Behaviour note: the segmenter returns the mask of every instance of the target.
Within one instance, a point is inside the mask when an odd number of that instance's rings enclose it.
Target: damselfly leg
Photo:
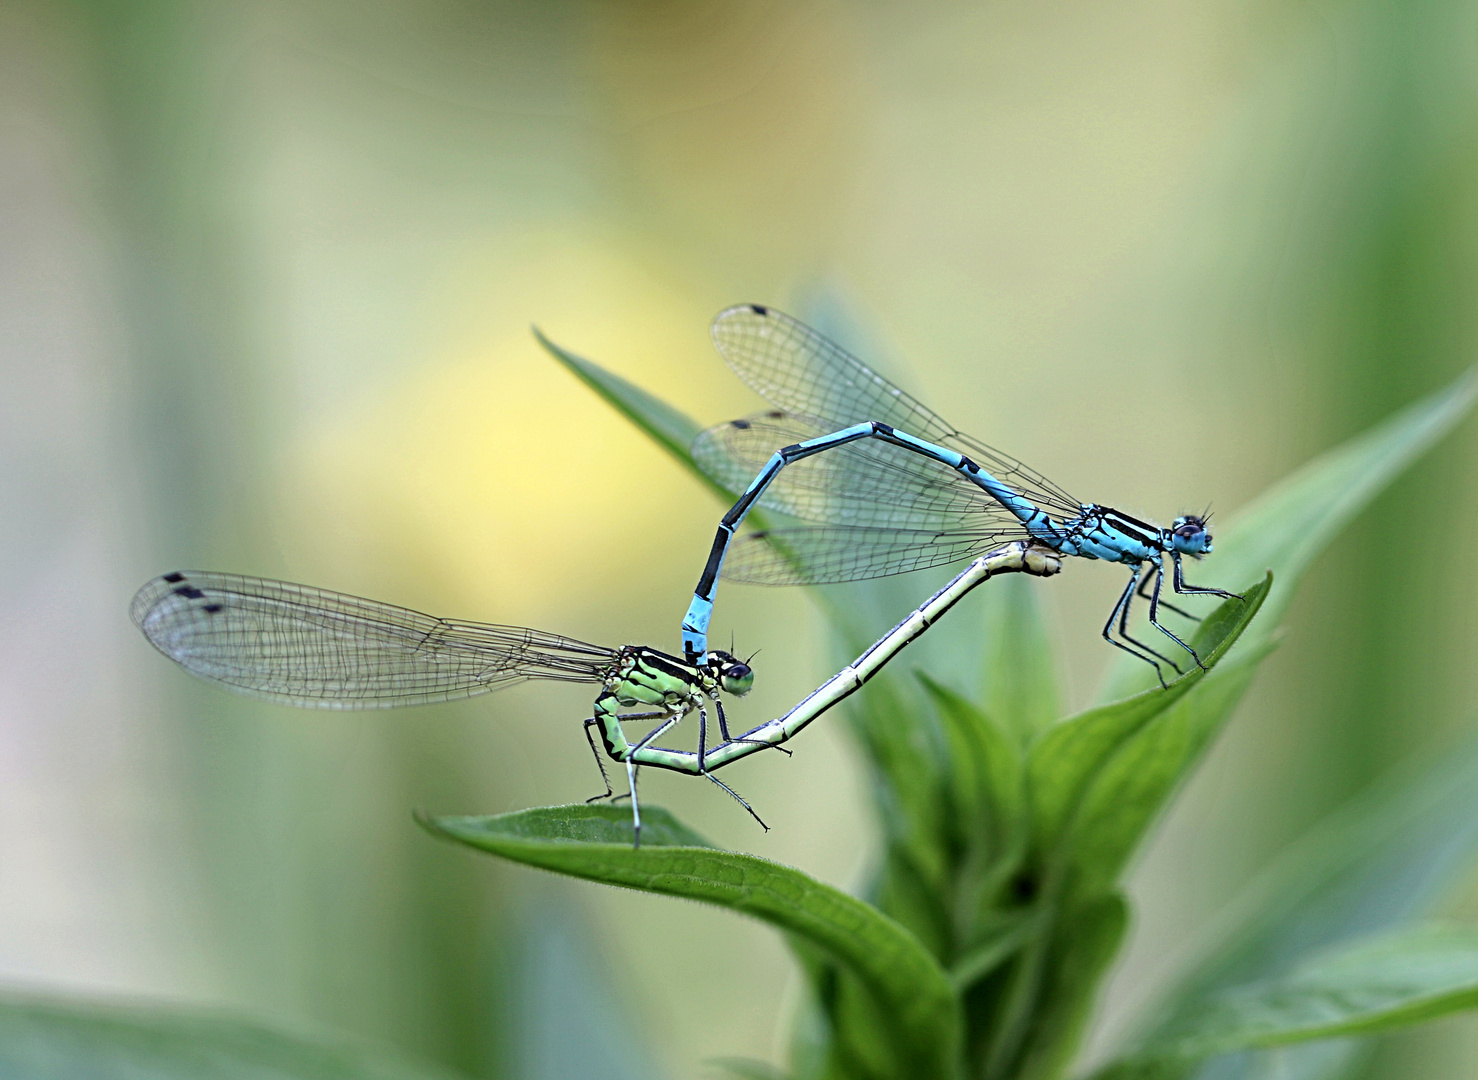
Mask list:
[[[730,787],[711,773],[705,771],[701,773],[726,792],[746,810],[762,828],[765,832],[769,831],[767,824],[763,821],[748,802]]]
[[[1172,553],[1172,558],[1174,565],[1174,576],[1173,585],[1176,592],[1183,595],[1212,595],[1225,599],[1244,599],[1242,595],[1214,588],[1201,588],[1191,586],[1183,580],[1182,557],[1177,553]]]
[[[596,746],[591,728],[599,726],[601,722],[599,718],[594,717],[584,720],[584,731],[587,742],[595,759],[606,790],[602,794],[585,799],[586,804],[617,797],[612,788],[600,752]],[[650,720],[668,716],[669,710],[657,710],[648,712],[619,714],[617,718],[620,722]]]
[[[1131,611],[1131,601],[1126,601],[1120,613],[1119,627],[1121,636],[1139,648],[1150,653],[1171,666],[1178,675],[1184,673],[1178,664],[1134,637],[1128,633],[1128,622]],[[1151,594],[1151,607],[1153,611],[1156,593]]]
[[[1133,595],[1138,584],[1140,571],[1137,566],[1132,569],[1131,577],[1103,628],[1102,635],[1106,641],[1154,667],[1162,688],[1166,684],[1158,661],[1163,661],[1180,675],[1182,671],[1173,661],[1133,638],[1127,631],[1127,622]],[[1120,636],[1132,644],[1126,644],[1113,636],[1114,624],[1117,619]]]
[[[1136,595],[1147,602],[1153,598],[1146,590],[1150,585],[1152,580],[1158,577],[1160,573],[1158,564],[1152,562],[1146,572],[1141,579]],[[1162,600],[1160,606],[1165,608],[1192,621],[1198,622],[1202,621],[1202,617],[1175,606],[1166,601]]]
[[[629,792],[632,807],[634,836],[633,847],[640,847],[641,822],[637,795],[636,778],[638,763],[634,758],[635,754],[645,748],[657,737],[672,727],[681,719],[683,714],[679,713],[670,716],[665,722],[658,725],[630,749],[626,762]]]
[[[1160,596],[1165,574],[1162,554],[1155,561],[1155,582],[1150,601],[1149,620],[1151,624],[1186,650],[1195,660],[1198,666],[1206,671],[1205,665],[1195,650],[1158,621],[1158,610],[1162,603]],[[1184,582],[1181,555],[1171,551],[1170,556],[1174,564],[1173,587],[1179,595],[1210,595],[1228,599],[1242,600],[1241,595],[1214,588],[1200,588],[1189,586]],[[1166,602],[1163,606],[1175,611],[1179,611]]]
[[[697,757],[699,774],[705,776],[735,799],[761,826],[764,831],[769,832],[768,827],[748,802],[729,786],[708,771],[706,747],[707,713],[703,705],[699,704],[698,709],[700,720]],[[715,697],[711,699],[715,705],[718,714],[720,731],[725,745],[734,742],[729,736],[721,702]],[[757,740],[740,739],[744,742],[757,742]]]
[[[587,742],[596,761],[605,789],[605,793],[585,799],[586,804],[613,798],[614,794],[608,775],[595,743],[591,730],[595,726],[599,724],[599,720],[593,717],[584,721],[584,731]]]
[[[1157,573],[1150,603],[1149,620],[1150,624],[1177,643],[1188,652],[1202,670],[1206,670],[1204,664],[1194,649],[1158,621],[1158,609],[1160,602],[1160,595],[1164,577],[1163,566],[1163,554],[1156,561],[1159,565],[1159,572]]]
[[[720,731],[724,744],[736,743],[756,745],[765,748],[779,750],[788,757],[793,756],[792,752],[785,748],[762,741],[743,737],[734,738],[730,736],[722,703],[719,699],[715,698],[714,702],[716,709]]]

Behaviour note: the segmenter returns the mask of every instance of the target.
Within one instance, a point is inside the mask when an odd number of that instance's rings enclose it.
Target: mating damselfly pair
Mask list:
[[[682,628],[683,657],[636,645],[609,648],[531,629],[435,618],[404,608],[305,586],[230,574],[180,571],[154,579],[134,599],[132,617],[155,646],[193,673],[255,697],[293,706],[345,709],[393,707],[466,698],[529,679],[585,682],[602,687],[583,728],[607,789],[595,799],[615,797],[591,734],[598,734],[606,755],[626,768],[635,842],[641,840],[636,771],[641,765],[706,777],[759,817],[714,771],[787,740],[859,687],[978,584],[1001,573],[1055,574],[1070,554],[1126,564],[1132,576],[1104,628],[1105,639],[1154,665],[1179,666],[1128,633],[1129,606],[1136,590],[1150,601],[1150,622],[1200,663],[1192,648],[1157,621],[1166,557],[1171,558],[1176,593],[1234,595],[1185,585],[1180,560],[1211,552],[1204,518],[1188,514],[1163,530],[1098,504],[1079,504],[1039,474],[964,435],[820,334],[772,309],[747,304],[718,315],[713,338],[730,366],[777,409],[707,430],[694,442],[693,457],[709,476],[743,496],[724,517]],[[706,648],[718,576],[767,584],[836,583],[899,573],[973,557],[970,565],[867,650],[784,715],[733,737],[720,699],[749,692],[754,672],[729,653]],[[802,520],[797,527],[736,537],[737,527],[756,504]],[[655,741],[693,711],[699,714],[696,752],[659,747]],[[708,703],[713,704],[720,741],[708,746]],[[622,725],[650,721],[650,731],[632,741]]]

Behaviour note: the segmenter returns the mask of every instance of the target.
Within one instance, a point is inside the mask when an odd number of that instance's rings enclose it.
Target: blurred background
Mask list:
[[[695,1076],[714,1055],[782,1059],[793,972],[776,934],[718,911],[540,876],[430,840],[410,812],[487,813],[583,799],[601,788],[579,730],[589,688],[536,685],[461,704],[387,714],[315,714],[260,705],[194,682],[150,649],[125,614],[134,588],[173,567],[222,569],[304,581],[453,616],[533,625],[598,642],[674,647],[720,505],[536,347],[529,324],[711,424],[757,406],[708,346],[707,321],[728,303],[757,300],[852,327],[848,341],[967,431],[1019,455],[1076,493],[1162,520],[1207,504],[1226,515],[1295,466],[1452,377],[1478,356],[1478,6],[1453,2],[797,3],[130,2],[0,3],[0,980],[6,988],[219,1005],[343,1029],[487,1078]],[[1360,520],[1308,580],[1281,651],[1134,869],[1135,935],[1099,1007],[1098,1046],[1132,1019],[1187,941],[1257,866],[1391,763],[1473,724],[1478,468],[1470,423]],[[785,758],[757,757],[731,778],[773,826],[768,835],[708,785],[653,775],[643,792],[713,838],[853,887],[867,868],[875,829],[841,724],[820,723]],[[715,632],[758,656],[759,689],[736,710],[746,725],[776,715],[824,676],[818,619],[802,591],[725,587]],[[1074,704],[1089,700],[1112,657],[1097,635],[1120,575],[1084,563],[1042,587]],[[1477,1076],[1478,1025],[1459,1019],[1387,1041],[1372,1076]]]

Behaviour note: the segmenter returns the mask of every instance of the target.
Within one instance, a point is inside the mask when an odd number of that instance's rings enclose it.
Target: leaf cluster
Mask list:
[[[728,907],[783,931],[811,988],[785,1069],[752,1060],[718,1062],[733,1075],[771,1080],[1054,1080],[1072,1068],[1098,987],[1124,938],[1130,911],[1118,883],[1128,859],[1230,715],[1278,639],[1278,623],[1304,570],[1346,523],[1469,409],[1475,385],[1468,378],[1321,457],[1262,496],[1217,535],[1217,580],[1243,586],[1243,602],[1226,601],[1200,623],[1193,641],[1207,665],[1160,689],[1130,662],[1113,674],[1101,704],[1062,718],[1057,675],[1029,580],[993,581],[976,627],[958,613],[910,653],[924,670],[893,665],[850,701],[845,720],[867,759],[882,837],[876,871],[859,899],[769,860],[717,849],[662,810],[646,808],[643,848],[633,851],[628,812],[608,807],[551,807],[492,817],[422,819],[436,834],[519,863],[599,882]],[[1238,895],[1141,1025],[1092,1080],[1182,1080],[1213,1061],[1222,1080],[1270,1076],[1265,1055],[1278,1048],[1277,1075],[1291,1080],[1329,1080],[1350,1074],[1365,1036],[1478,1005],[1478,930],[1427,921],[1447,882],[1469,863],[1478,835],[1478,740],[1401,769],[1321,824]],[[118,1008],[14,998],[0,1001],[0,1075],[23,1077],[432,1080],[449,1075],[314,1033],[282,1031],[250,1020],[156,1008]],[[650,394],[540,338],[567,367],[687,466],[696,423]],[[824,600],[840,653],[866,645],[869,613],[912,606],[893,581],[832,590]]]

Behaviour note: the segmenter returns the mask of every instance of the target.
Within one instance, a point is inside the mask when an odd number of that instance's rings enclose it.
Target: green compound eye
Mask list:
[[[742,696],[748,693],[752,688],[754,680],[753,670],[746,664],[736,662],[725,667],[720,676],[721,687],[725,692],[737,696]]]

